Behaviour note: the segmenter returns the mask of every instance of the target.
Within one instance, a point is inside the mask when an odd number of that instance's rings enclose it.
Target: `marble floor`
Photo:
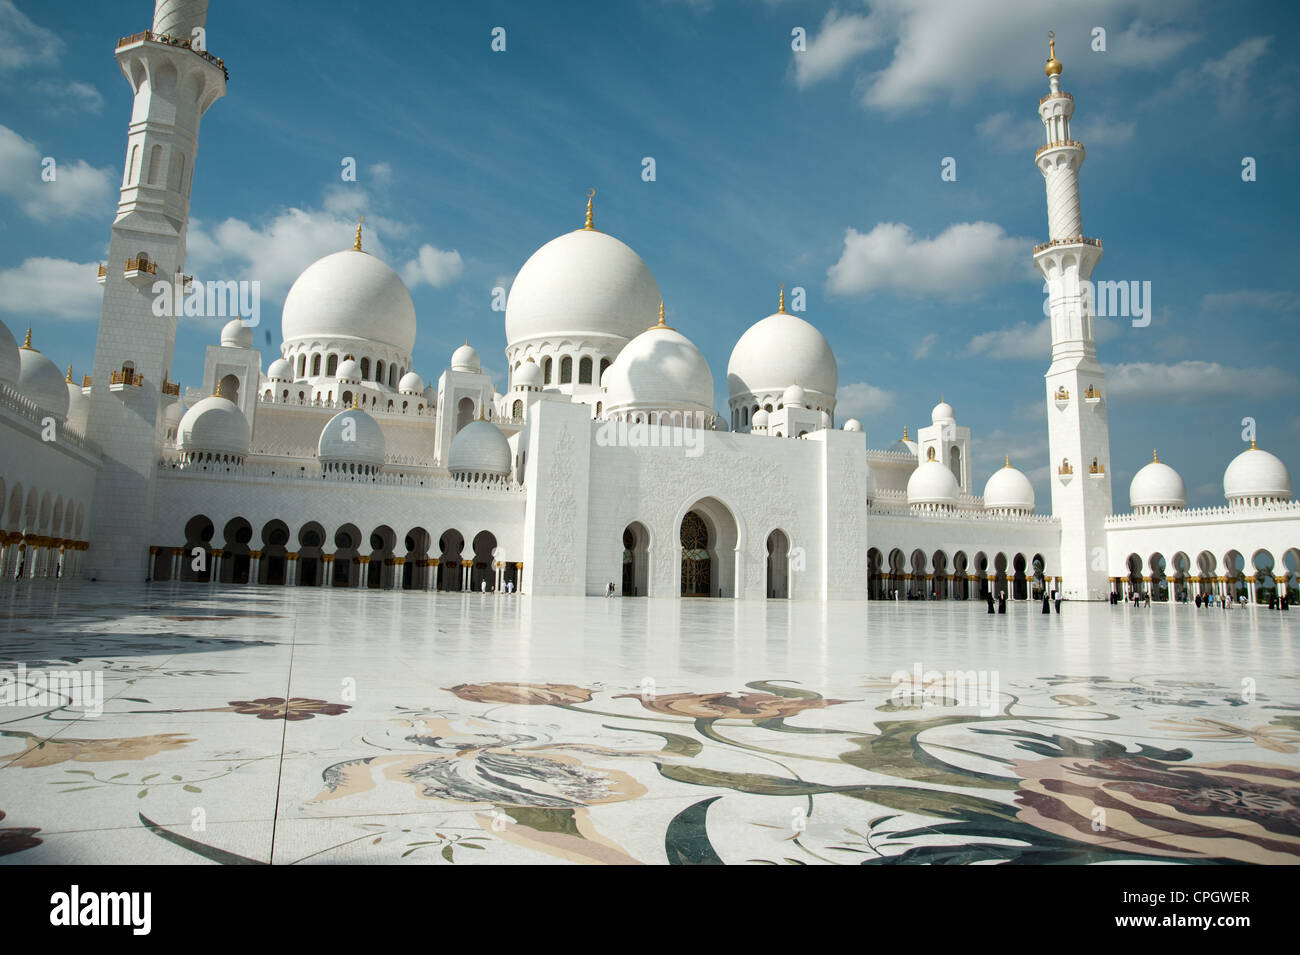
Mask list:
[[[0,855],[2,863],[434,863],[800,864],[1300,862],[1300,612],[1065,604],[1059,617],[1023,603],[990,617],[981,603],[817,603],[558,598],[162,584],[134,587],[39,581],[0,585]],[[85,673],[88,691],[64,681]]]

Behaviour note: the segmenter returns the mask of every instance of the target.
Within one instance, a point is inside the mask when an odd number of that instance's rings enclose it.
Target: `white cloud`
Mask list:
[[[1292,373],[1273,367],[1239,368],[1224,366],[1216,362],[1189,360],[1168,364],[1141,362],[1116,364],[1108,370],[1109,391],[1112,397],[1168,399],[1172,396],[1200,400],[1228,396],[1239,397],[1244,394],[1260,396],[1295,392],[1300,386],[1300,381]]]
[[[932,350],[934,345],[939,341],[939,335],[933,332],[924,336],[912,351],[913,358],[918,359],[923,359],[927,357]]]
[[[0,271],[0,311],[21,316],[28,322],[49,318],[71,320],[96,320],[101,312],[102,290],[96,279],[97,263],[78,263],[63,259],[36,257],[24,260],[19,266]]]
[[[101,111],[103,104],[103,97],[93,85],[78,81],[59,81],[46,79],[37,81],[32,84],[32,91],[47,111],[57,113],[82,111],[96,113]]]
[[[1051,354],[1051,336],[1048,319],[1035,324],[1022,322],[1008,328],[989,331],[975,336],[966,347],[970,354],[979,354],[1001,359],[1034,359],[1047,360]]]
[[[1210,311],[1231,312],[1240,311],[1285,314],[1300,310],[1300,295],[1290,291],[1256,290],[1247,289],[1223,293],[1207,293],[1202,300],[1202,308]]]
[[[1072,127],[1072,134],[1087,145],[1107,145],[1116,146],[1129,144],[1134,139],[1136,131],[1136,121],[1112,122],[1102,119],[1094,119]]]
[[[405,264],[401,274],[408,286],[415,287],[422,283],[437,287],[448,284],[458,278],[463,273],[464,263],[458,251],[454,250],[448,251],[440,250],[429,244],[425,244],[419,249],[416,259]]]
[[[1243,41],[1218,60],[1209,60],[1200,68],[1213,84],[1219,97],[1221,107],[1228,108],[1243,101],[1246,96],[1246,85],[1252,67],[1266,52],[1272,41],[1272,36],[1256,36]]]
[[[20,11],[11,0],[0,0],[0,72],[8,72],[35,65],[56,65],[64,47],[64,43],[55,32],[35,24]]]
[[[44,157],[36,145],[8,127],[0,125],[0,193],[8,195],[28,217],[42,222],[78,216],[107,217],[111,211],[111,202],[114,189],[110,170],[93,168],[83,160],[69,160],[54,156],[53,181],[46,181],[42,178]]]
[[[837,390],[836,417],[842,421],[850,417],[869,418],[882,412],[893,406],[894,398],[889,392],[865,382],[857,382],[839,386]]]
[[[885,39],[878,26],[867,16],[851,14],[843,15],[832,9],[823,20],[819,33],[808,37],[806,51],[793,53],[792,67],[796,85],[803,88],[833,77],[862,53],[881,45]]]
[[[367,172],[370,178],[383,185],[388,185],[392,183],[394,178],[393,171],[391,164],[387,162],[379,162],[371,165],[367,168]]]
[[[1027,51],[1038,51],[1045,61],[1047,30],[1057,31],[1057,55],[1067,67],[1083,58],[1104,55],[1108,66],[1149,70],[1165,64],[1197,38],[1194,33],[1172,25],[1196,0],[1170,0],[1158,10],[1163,22],[1152,22],[1150,6],[1138,0],[1094,0],[1086,4],[1046,4],[1039,0],[1000,0],[995,4],[956,0],[872,0],[867,15],[831,15],[815,41],[826,44],[823,55],[801,67],[801,59],[811,57],[816,44],[810,42],[809,53],[793,54],[796,77],[802,87],[837,74],[865,52],[880,46],[892,47],[892,59],[882,70],[859,76],[861,102],[869,109],[897,111],[944,99],[967,100],[987,86],[1016,89],[1035,77],[1045,86],[1040,66],[1034,69]],[[1099,24],[1110,25],[1106,54],[1091,52],[1091,29]]]
[[[1033,239],[1008,237],[1001,226],[989,222],[955,223],[934,238],[916,237],[907,225],[899,223],[879,223],[867,235],[848,228],[840,260],[828,269],[828,284],[831,294],[854,296],[879,291],[892,291],[906,295],[954,300],[970,297],[972,293],[1010,280],[1031,277],[1030,255]]]
[[[991,115],[976,125],[976,130],[978,135],[997,149],[1004,152],[1030,151],[1040,145],[1044,137],[1044,127],[1040,121],[1030,116],[1015,116],[1008,110]]]

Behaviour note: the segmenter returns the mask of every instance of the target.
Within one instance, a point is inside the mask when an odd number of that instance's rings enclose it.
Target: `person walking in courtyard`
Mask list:
[[[613,582],[609,582],[608,584],[606,596],[608,598],[613,598],[615,595],[615,586]]]
[[[1049,595],[1044,591],[1042,601],[1042,614],[1050,614],[1051,610],[1050,608]]]
[[[1053,596],[1055,613],[1059,615],[1062,601],[1062,598],[1059,591],[1053,591]]]
[[[1000,592],[998,599],[998,608],[997,612],[1000,614],[1006,614],[1006,596],[1005,592]]]
[[[994,599],[991,591],[986,592],[987,612],[989,614],[995,614]]]

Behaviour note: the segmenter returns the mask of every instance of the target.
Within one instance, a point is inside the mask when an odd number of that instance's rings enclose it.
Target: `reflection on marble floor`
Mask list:
[[[575,599],[179,585],[127,588],[37,582],[2,586],[0,669],[48,690],[51,676],[90,672],[102,677],[103,713],[94,717],[57,695],[36,706],[0,705],[0,861],[7,863],[557,863],[677,864],[1156,863],[1300,863],[1300,685],[1295,632],[1300,615],[1267,611],[1066,604],[1060,617],[1023,604],[989,617],[980,603],[819,603]]]

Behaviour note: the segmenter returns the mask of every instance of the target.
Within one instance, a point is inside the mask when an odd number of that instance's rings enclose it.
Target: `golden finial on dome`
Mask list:
[[[354,392],[353,394],[351,408],[353,410],[359,410],[359,392]]]
[[[26,335],[24,343],[21,347],[27,350],[35,350],[32,345],[32,330],[30,326],[26,329]]]
[[[1158,453],[1156,449],[1153,449],[1153,462],[1158,462]]]
[[[908,435],[908,430],[905,424],[903,431],[903,435],[902,440],[909,440]]]
[[[779,304],[778,313],[785,313],[784,298],[784,285],[781,283],[779,295]]]
[[[1252,450],[1257,449],[1256,446],[1256,442],[1254,438],[1252,438],[1251,441],[1251,448]]]
[[[359,218],[355,236],[353,250],[359,252],[363,251],[362,246],[362,224],[364,221],[364,215]]]
[[[1049,56],[1045,68],[1045,74],[1048,76],[1059,76],[1063,68],[1061,63],[1055,58],[1054,41],[1054,31],[1049,31]]]
[[[596,192],[595,188],[590,188],[587,194],[586,217],[585,219],[584,230],[589,231],[594,231],[593,202],[594,196]]]
[[[70,364],[67,369],[66,377],[65,379],[66,383],[72,383],[72,365]]]
[[[665,306],[661,298],[659,309],[658,324],[650,326],[650,330],[661,329],[672,330],[672,327],[666,324],[665,315]]]
[[[216,384],[216,389],[213,396],[216,397],[223,397],[221,390],[221,382],[218,380]]]
[[[1004,467],[1006,468],[1010,468],[1009,458],[1009,454],[1005,455],[1005,463]]]

